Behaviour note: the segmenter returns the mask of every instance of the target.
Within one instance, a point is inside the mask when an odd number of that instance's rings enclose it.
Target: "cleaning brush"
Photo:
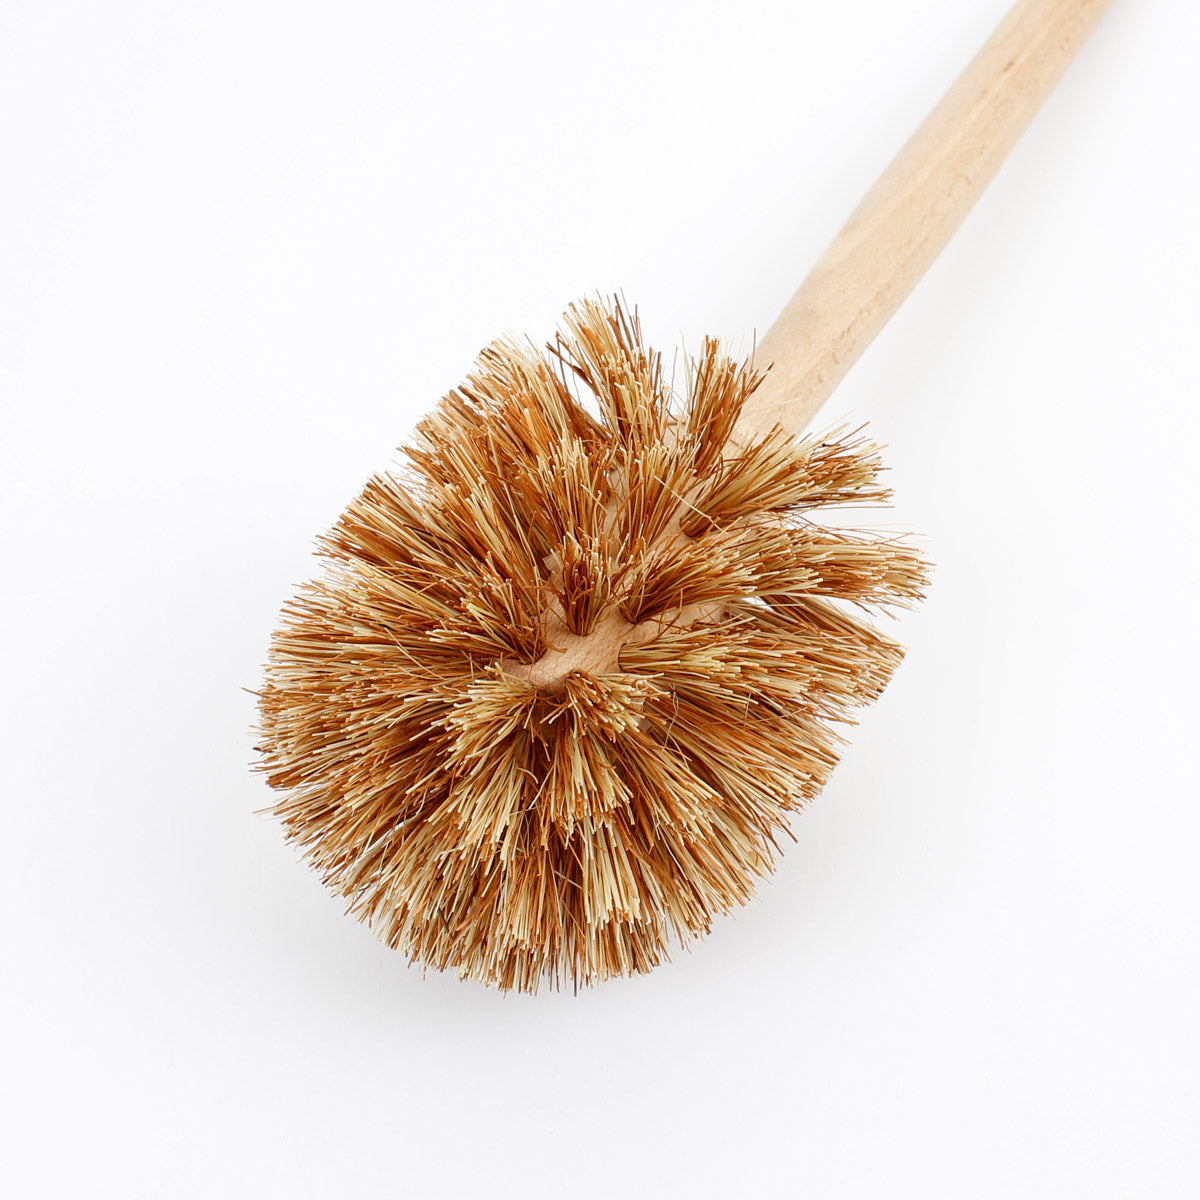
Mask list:
[[[1021,0],[860,205],[747,362],[706,338],[674,388],[633,311],[619,299],[577,302],[545,350],[508,338],[484,349],[473,372],[420,424],[400,470],[376,474],[319,544],[326,570],[285,606],[260,691],[261,769],[281,795],[273,808],[291,838],[349,909],[415,962],[506,989],[583,984],[648,970],[749,897],[775,860],[791,814],[821,789],[838,759],[844,725],[889,682],[903,651],[865,617],[921,599],[928,567],[907,541],[828,526],[823,509],[887,503],[878,448],[858,429],[803,436],[816,411],[940,251],[1106,7],[1104,0]]]

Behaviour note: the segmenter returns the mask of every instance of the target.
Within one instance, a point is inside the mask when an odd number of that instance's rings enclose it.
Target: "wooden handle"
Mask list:
[[[765,381],[751,398],[737,433],[738,441],[778,425],[794,435],[801,432],[944,247],[1107,8],[1110,0],[1019,0],[994,34],[872,187],[755,350],[755,362],[770,367]]]

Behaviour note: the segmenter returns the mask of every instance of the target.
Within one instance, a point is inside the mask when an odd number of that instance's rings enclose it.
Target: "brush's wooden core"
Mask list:
[[[568,676],[574,673],[606,675],[618,672],[620,650],[627,643],[636,639],[639,631],[647,638],[646,622],[636,626],[627,621],[614,607],[600,614],[590,632],[584,635],[573,634],[568,628],[560,610],[548,609],[543,618],[544,636],[549,649],[531,665],[509,661],[504,667],[510,674],[551,695],[561,694]]]
[[[620,603],[611,604],[600,611],[589,631],[581,634],[572,631],[556,591],[563,588],[562,564],[553,560],[549,565],[551,582],[548,604],[541,617],[545,652],[533,663],[509,661],[502,664],[509,673],[550,695],[561,695],[568,677],[574,673],[605,675],[619,671],[622,647],[650,642],[668,629],[683,631],[701,622],[716,620],[721,611],[721,605],[701,604],[667,610],[636,624],[623,614]],[[682,514],[688,512],[696,497],[683,496],[678,511],[662,534],[647,551],[648,556],[682,548],[689,539],[682,529]],[[612,538],[617,514],[613,506],[609,506],[607,534]],[[667,439],[678,437],[678,428],[672,423]],[[628,492],[628,483],[621,490]]]
[[[550,695],[559,695],[564,691],[567,678],[573,674],[602,675],[614,674],[621,670],[621,652],[624,647],[645,644],[661,636],[666,630],[683,631],[718,618],[721,609],[720,605],[694,605],[634,624],[625,619],[616,607],[607,609],[599,616],[590,632],[581,636],[569,631],[558,605],[548,609],[542,618],[547,650],[539,659],[529,664],[508,660],[502,666],[509,674]]]
[[[899,647],[847,609],[909,604],[921,595],[925,565],[903,542],[830,529],[813,518],[829,505],[885,502],[876,447],[853,435],[795,442],[775,433],[733,443],[733,427],[760,377],[708,339],[688,367],[682,396],[665,386],[658,354],[644,346],[637,321],[616,304],[582,303],[547,354],[506,342],[484,351],[477,371],[423,423],[405,474],[373,477],[322,543],[329,569],[287,606],[272,645],[261,700],[263,763],[287,831],[334,890],[388,942],[420,962],[504,988],[579,985],[648,969],[752,894],[756,880],[769,871],[790,813],[818,792],[837,760],[838,727],[881,690],[902,656]]]

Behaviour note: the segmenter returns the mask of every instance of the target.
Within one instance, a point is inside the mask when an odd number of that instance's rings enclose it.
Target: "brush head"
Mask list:
[[[501,341],[482,352],[475,372],[422,423],[403,472],[376,474],[320,544],[327,571],[284,607],[260,694],[262,771],[281,794],[273,810],[328,885],[388,943],[421,963],[505,989],[584,984],[650,969],[748,897],[771,867],[790,814],[819,791],[837,761],[839,726],[882,691],[902,650],[853,611],[909,604],[920,597],[926,566],[906,544],[816,525],[814,509],[886,502],[877,449],[856,434],[795,442],[778,433],[734,437],[740,411],[761,377],[708,339],[688,365],[680,397],[664,381],[659,354],[644,346],[638,321],[618,303],[584,302],[568,311],[565,329],[545,351]]]

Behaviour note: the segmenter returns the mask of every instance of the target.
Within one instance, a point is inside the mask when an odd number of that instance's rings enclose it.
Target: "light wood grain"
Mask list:
[[[952,236],[1109,5],[1110,0],[1020,0],[869,191],[757,347],[755,363],[771,369],[748,406],[738,430],[738,441],[777,424],[794,435],[804,430],[842,378],[890,318]]]
[[[756,365],[772,364],[765,380],[752,396],[731,440],[730,453],[737,455],[749,441],[777,426],[799,436],[835,387],[946,244],[1103,13],[1110,0],[1020,0],[973,61],[877,181],[757,348]],[[657,632],[652,621],[636,627],[614,613],[585,636],[568,635],[556,614],[548,614],[555,648],[532,666],[512,666],[513,673],[541,687],[558,688],[571,672],[617,664],[622,647]],[[663,536],[663,544],[684,540],[676,522]],[[673,621],[686,627],[697,614],[677,612]]]

